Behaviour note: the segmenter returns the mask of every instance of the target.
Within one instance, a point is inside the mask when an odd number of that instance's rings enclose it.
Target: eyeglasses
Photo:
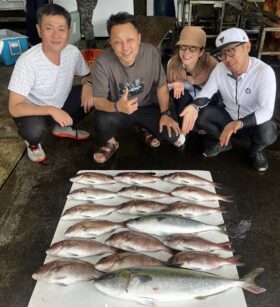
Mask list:
[[[217,55],[218,59],[222,61],[226,60],[227,56],[229,57],[233,57],[235,55],[236,49],[237,47],[243,45],[241,44],[245,44],[243,42],[238,44],[233,47],[227,49],[222,52],[218,53]]]
[[[185,52],[187,50],[192,53],[194,53],[198,51],[198,50],[202,50],[205,48],[201,47],[203,48],[195,46],[183,45],[179,45],[179,50]]]

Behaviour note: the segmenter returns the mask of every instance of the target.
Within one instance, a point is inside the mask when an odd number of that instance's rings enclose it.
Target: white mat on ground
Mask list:
[[[134,302],[116,299],[103,294],[94,288],[92,281],[82,282],[75,283],[66,287],[54,284],[49,284],[38,281],[35,287],[29,303],[28,307],[99,307],[114,307],[118,306],[127,307],[135,307],[144,306]],[[204,300],[191,300],[173,303],[158,303],[157,306],[161,307],[186,307],[184,306],[193,307],[236,307],[247,307],[242,288],[234,288],[225,292],[208,298]],[[60,220],[53,238],[52,243],[65,239],[64,233],[68,227],[78,221],[66,221]],[[236,266],[230,265],[211,272],[230,278],[237,279],[239,278]],[[227,235],[212,231],[199,234],[202,237],[218,243],[228,241]],[[197,220],[214,225],[223,224],[223,218],[221,213],[216,213],[197,219]],[[144,185],[164,191],[172,191],[177,185],[160,181],[155,183]],[[122,221],[136,217],[134,216],[122,215],[114,212],[109,215],[100,217],[99,219],[106,219],[114,221]],[[103,200],[95,202],[101,204],[113,204],[117,205],[130,200],[126,198],[117,197],[113,199]],[[115,192],[128,185],[117,183],[113,184],[98,186]],[[211,173],[207,171],[187,171],[189,172],[212,181]],[[63,212],[67,209],[76,205],[85,202],[81,201],[67,200]],[[169,255],[164,252],[149,253],[149,254],[166,261]],[[169,203],[180,200],[174,197],[166,197],[155,201]],[[95,256],[81,259],[90,262],[95,263],[103,256]],[[136,171],[139,172],[154,172],[158,175],[164,175],[175,171],[170,170],[168,171]],[[112,176],[125,171],[98,171]],[[101,242],[108,238],[111,234],[99,236],[97,240]],[[229,257],[233,254],[228,251],[224,251],[219,254],[224,257]],[[71,191],[85,186],[74,183],[72,186]],[[218,207],[220,203],[216,202],[203,203],[210,206]],[[45,263],[50,262],[56,258],[47,255]],[[215,192],[214,188],[210,186],[209,191]]]

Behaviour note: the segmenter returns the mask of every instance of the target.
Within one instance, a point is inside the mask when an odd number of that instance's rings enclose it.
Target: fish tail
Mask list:
[[[221,200],[225,202],[233,202],[234,200],[232,195],[230,196],[221,196]]]
[[[246,265],[238,260],[242,257],[239,255],[235,255],[237,256],[229,257],[228,259],[229,263],[233,264],[237,266],[242,266]]]
[[[221,189],[222,188],[222,184],[220,183],[213,182],[213,186],[216,188]]]
[[[217,208],[217,211],[224,213],[226,213],[225,207],[223,206],[221,206]]]
[[[220,248],[223,250],[228,251],[232,251],[232,252],[234,251],[231,246],[231,242],[227,241],[229,242],[224,242],[219,244]]]
[[[258,275],[264,271],[264,268],[256,268],[256,269],[247,274],[241,279],[244,283],[240,286],[244,289],[252,293],[257,294],[265,292],[266,290],[265,288],[261,287],[255,283],[255,279]]]

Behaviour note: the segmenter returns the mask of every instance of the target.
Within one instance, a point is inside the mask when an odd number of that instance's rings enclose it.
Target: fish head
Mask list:
[[[127,289],[132,275],[129,269],[122,269],[124,270],[119,270],[104,274],[94,281],[94,286],[100,291],[111,296],[122,298],[123,295],[127,293]]]
[[[114,254],[102,258],[96,263],[95,268],[101,271],[106,272],[110,272],[115,263],[118,259],[118,254]]]
[[[51,247],[46,250],[46,254],[50,255],[54,255],[58,253],[61,249],[63,246],[63,241],[58,242],[54,243]]]
[[[84,176],[81,174],[79,175],[75,175],[77,176],[72,177],[69,179],[70,181],[76,183],[74,182],[78,182],[82,180]]]

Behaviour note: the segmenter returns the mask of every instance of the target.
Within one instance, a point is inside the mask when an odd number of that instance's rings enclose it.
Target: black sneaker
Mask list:
[[[254,167],[259,171],[262,172],[267,170],[268,168],[268,162],[263,152],[261,151],[256,151],[250,155],[250,158]]]
[[[214,157],[221,153],[221,152],[228,151],[232,149],[232,144],[229,143],[229,144],[225,146],[221,146],[219,142],[210,142],[212,143],[208,143],[204,152],[203,151],[203,156],[208,158],[210,157]]]

